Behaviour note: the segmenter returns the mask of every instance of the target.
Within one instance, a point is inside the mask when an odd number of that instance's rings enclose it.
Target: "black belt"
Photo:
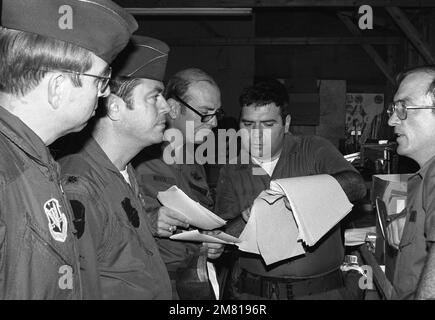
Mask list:
[[[318,277],[298,279],[290,278],[266,277],[253,274],[243,269],[237,284],[239,293],[246,293],[270,299],[285,299],[290,300],[298,297],[321,293],[343,287],[344,285],[341,271],[339,269]]]

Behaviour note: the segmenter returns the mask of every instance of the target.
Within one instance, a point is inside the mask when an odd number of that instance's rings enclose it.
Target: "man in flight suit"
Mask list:
[[[336,178],[351,202],[365,196],[365,187],[363,179],[330,142],[318,136],[294,136],[288,133],[291,118],[285,109],[288,94],[273,82],[265,81],[246,88],[240,98],[241,111],[240,126],[242,132],[242,152],[248,152],[250,160],[248,164],[241,163],[242,153],[237,164],[224,166],[221,171],[217,188],[216,213],[225,219],[229,220],[227,232],[239,236],[249,218],[251,206],[258,195],[270,187],[270,180],[320,174],[328,174]],[[267,266],[260,256],[241,252],[234,271],[232,291],[235,299],[342,299],[347,297],[340,269],[344,256],[344,249],[338,224],[322,238],[315,246],[308,248],[306,254]]]
[[[165,43],[153,38],[134,36],[132,45],[125,52],[128,56],[120,55],[119,60],[121,69],[111,84],[111,93],[104,106],[100,108],[91,136],[79,153],[67,156],[61,159],[62,175],[65,186],[65,192],[73,208],[81,258],[82,269],[81,273],[85,283],[85,298],[100,299],[171,299],[172,295],[169,277],[148,224],[144,208],[145,203],[137,182],[130,161],[142,148],[162,141],[165,124],[165,116],[169,109],[168,104],[162,94],[164,87],[162,82],[165,72],[169,49]]]
[[[108,65],[125,46],[137,26],[133,17],[110,0],[81,1],[77,0],[3,0],[2,5],[2,26],[0,30],[0,242],[0,299],[82,299],[82,290],[79,272],[79,261],[71,209],[64,196],[60,181],[58,166],[51,156],[46,146],[67,133],[81,130],[95,111],[98,98],[107,95],[110,70]]]
[[[193,154],[195,145],[203,143],[205,138],[217,124],[217,118],[220,114],[221,101],[220,96],[220,91],[216,83],[210,76],[200,69],[187,69],[179,72],[169,79],[165,92],[165,96],[168,100],[170,110],[167,116],[169,128],[179,133],[181,138],[179,145],[174,147],[176,152],[180,151],[182,163],[167,164],[159,149],[155,155],[141,154],[136,170],[139,178],[139,183],[144,192],[147,211],[154,234],[164,261],[168,269],[173,284],[177,289],[173,294],[182,299],[213,299],[214,296],[207,281],[201,282],[189,276],[189,270],[196,272],[196,263],[199,255],[214,259],[220,256],[223,250],[223,245],[207,243],[201,248],[202,244],[168,239],[178,226],[185,229],[188,225],[185,218],[177,212],[166,210],[157,199],[157,193],[175,185],[191,198],[210,210],[213,210],[213,203],[207,183],[204,169],[202,165],[196,163]],[[163,144],[163,150],[169,144]]]

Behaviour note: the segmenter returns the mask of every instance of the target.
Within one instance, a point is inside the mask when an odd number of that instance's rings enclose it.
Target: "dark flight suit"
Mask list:
[[[42,140],[17,117],[0,107],[0,300],[5,299],[81,299],[82,295],[79,275],[78,250],[72,220],[72,211],[63,193],[60,178],[58,164],[54,161]]]
[[[282,152],[271,177],[265,172],[261,174],[253,174],[254,167],[256,173],[263,171],[259,166],[252,164],[227,165],[222,168],[217,188],[217,194],[215,212],[224,219],[231,220],[240,217],[242,211],[251,207],[256,197],[264,190],[269,188],[270,180],[320,174],[333,174],[345,171],[356,171],[330,142],[317,136],[293,136],[286,133]],[[259,291],[268,289],[260,283],[270,283],[279,282],[286,278],[305,279],[324,275],[328,277],[324,283],[332,288],[322,295],[313,294],[312,296],[321,299],[341,299],[341,294],[335,289],[340,282],[338,273],[344,257],[344,248],[339,225],[330,230],[315,246],[308,248],[305,255],[279,262],[267,267],[260,256],[239,251],[239,265],[242,276],[246,274],[246,278],[234,280],[245,282],[236,286],[252,287],[240,291],[249,295],[242,295],[241,298],[248,299],[255,299],[260,296],[273,299],[269,294],[261,295]],[[271,291],[276,291],[275,298],[284,299],[291,299],[304,294],[284,290],[278,298],[279,289],[270,287]]]
[[[79,241],[84,292],[85,298],[96,299],[172,299],[171,286],[168,274],[161,258],[144,213],[144,201],[135,178],[133,169],[128,165],[128,170],[131,186],[126,181],[95,140],[91,137],[80,153],[61,158],[62,178],[65,184],[65,191],[74,211],[76,228]]]
[[[162,206],[157,198],[157,192],[166,190],[174,184],[191,198],[210,210],[213,210],[213,203],[207,183],[204,166],[196,164],[178,164],[168,165],[161,158],[157,157],[142,162],[136,167],[136,171],[139,184],[144,193],[146,206],[146,211],[151,221],[151,226],[156,236],[158,209]],[[201,243],[197,243],[182,241],[176,241],[165,238],[155,237],[163,259],[169,271],[171,278],[175,281],[177,271],[183,268],[188,268],[192,258],[198,255],[200,251]]]
[[[411,299],[415,298],[417,288],[428,254],[427,249],[429,244],[433,244],[435,240],[435,157],[433,157],[415,174],[408,179],[408,192],[406,209],[407,211],[406,220],[397,256],[393,283],[397,293],[396,299]]]

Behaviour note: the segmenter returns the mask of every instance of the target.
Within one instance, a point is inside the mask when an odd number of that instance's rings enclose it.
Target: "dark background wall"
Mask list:
[[[358,11],[359,5],[340,7],[330,5],[331,1],[305,1],[315,5],[307,6],[271,7],[277,4],[279,0],[267,1],[258,0],[255,4],[251,15],[242,16],[178,15],[135,15],[140,27],[136,33],[155,37],[166,41],[171,48],[167,73],[167,77],[184,68],[193,67],[202,68],[213,76],[221,87],[223,108],[228,116],[237,118],[239,113],[238,96],[244,87],[261,78],[279,78],[286,82],[289,91],[319,92],[319,88],[306,89],[321,80],[345,80],[346,92],[383,93],[387,104],[393,97],[395,87],[375,61],[358,42],[350,43],[342,40],[354,37],[369,39],[377,38],[386,40],[376,42],[371,48],[385,66],[391,80],[401,69],[422,64],[427,62],[411,43],[406,35],[379,1],[370,1],[373,9],[373,30],[358,30],[359,35],[355,36],[340,18],[338,14],[345,14],[354,26],[358,25],[359,16]],[[401,1],[403,14],[415,28],[417,35],[428,47],[431,52],[435,52],[435,9],[421,4],[412,7],[412,1]],[[176,3],[172,1],[150,3],[137,0],[121,0],[117,2],[126,7],[165,7]],[[246,4],[250,1],[227,1],[223,4],[215,0],[210,7],[217,7]],[[392,135],[384,118],[378,138],[388,138]],[[207,7],[209,2],[192,1],[178,5],[183,8],[190,7]],[[318,134],[318,126],[312,125],[296,128],[298,132]],[[321,44],[317,42],[325,37],[335,41]],[[345,115],[338,114],[336,119],[344,119]],[[296,109],[305,107],[296,105]],[[322,123],[323,128],[329,125]]]

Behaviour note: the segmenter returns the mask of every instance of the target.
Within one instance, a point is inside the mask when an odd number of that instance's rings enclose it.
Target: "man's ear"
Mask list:
[[[170,109],[168,114],[170,118],[174,120],[178,118],[180,114],[181,110],[181,107],[179,102],[172,98],[169,98],[167,101],[168,104]]]
[[[47,90],[48,101],[51,106],[53,109],[57,109],[61,107],[63,95],[66,94],[65,88],[66,82],[66,78],[64,74],[60,73],[56,73],[51,75],[48,81],[48,86]]]
[[[126,109],[126,104],[123,99],[122,99],[118,96],[112,93],[107,97],[106,106],[107,112],[107,116],[113,121],[117,121],[120,119],[121,113],[122,110]]]
[[[289,131],[291,120],[291,116],[289,115],[287,115],[285,119],[285,133],[288,133]]]

